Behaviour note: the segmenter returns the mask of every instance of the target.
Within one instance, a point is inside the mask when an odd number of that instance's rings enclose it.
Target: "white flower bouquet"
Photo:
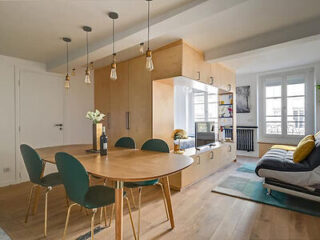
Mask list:
[[[88,111],[86,115],[86,119],[87,118],[93,122],[95,124],[96,124],[103,120],[105,116],[106,115],[100,112],[100,111],[96,109],[96,111],[94,112]]]

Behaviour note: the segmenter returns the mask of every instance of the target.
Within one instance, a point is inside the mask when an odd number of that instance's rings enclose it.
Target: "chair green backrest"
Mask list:
[[[164,152],[169,153],[169,148],[166,142],[160,139],[151,139],[149,140],[148,140],[142,145],[141,150],[146,150],[153,151]]]
[[[115,147],[121,147],[135,149],[136,147],[136,145],[133,139],[129,137],[124,137],[120,138],[115,144]]]
[[[40,157],[36,151],[31,147],[25,144],[21,144],[20,147],[20,149],[26,168],[31,182],[38,184],[40,184],[40,180],[42,171],[42,167],[43,163]]]
[[[75,158],[71,155],[63,152],[58,152],[55,156],[56,164],[66,190],[68,196],[72,201],[81,205],[84,205],[85,200],[85,196],[89,188],[89,178],[87,172],[81,163]]]

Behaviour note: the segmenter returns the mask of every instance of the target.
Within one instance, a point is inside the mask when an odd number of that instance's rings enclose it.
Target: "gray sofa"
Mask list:
[[[258,176],[265,178],[264,185],[268,190],[268,194],[273,189],[313,200],[320,201],[320,134],[315,140],[315,147],[306,159],[298,163],[293,163],[293,151],[289,151],[278,149],[271,149],[261,158],[257,164],[255,171]]]

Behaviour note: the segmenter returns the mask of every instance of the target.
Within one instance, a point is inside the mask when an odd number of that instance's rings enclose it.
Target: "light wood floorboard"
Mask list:
[[[241,157],[238,161],[180,192],[172,192],[172,200],[176,226],[174,230],[170,230],[170,223],[166,221],[166,216],[160,187],[148,187],[143,189],[142,202],[141,239],[209,240],[320,240],[320,218],[270,206],[210,192],[226,174],[238,167],[242,162],[256,161],[256,159]],[[28,224],[23,223],[27,204],[27,197],[31,186],[30,182],[16,185],[0,188],[0,225],[10,236],[13,240],[36,239],[43,239],[44,195],[41,195],[38,211],[35,216],[30,216]],[[49,193],[48,210],[48,234],[47,239],[61,239],[63,232],[66,214],[65,194],[63,187],[58,187]],[[85,211],[80,212],[80,207],[74,207],[71,213],[67,237],[69,239],[74,239],[90,230],[90,216],[86,215]],[[133,239],[126,203],[124,201],[124,239]],[[111,227],[96,234],[94,239],[114,239],[114,220]],[[137,210],[133,210],[133,218],[137,225]],[[101,212],[97,212],[96,219],[97,225]],[[137,199],[137,191],[134,192]]]

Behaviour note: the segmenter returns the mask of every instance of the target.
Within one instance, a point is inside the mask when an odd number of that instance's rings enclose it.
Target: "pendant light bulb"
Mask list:
[[[111,68],[110,77],[111,80],[117,80],[117,79],[116,64],[112,64]]]
[[[94,70],[94,62],[90,62],[90,70]]]
[[[76,75],[75,70],[77,69],[73,68],[72,71],[71,75],[74,76]]]
[[[143,42],[139,44],[139,51],[142,55],[144,52],[144,43]]]
[[[151,50],[148,49],[146,53],[146,68],[148,71],[152,71],[154,68],[152,57],[152,53]]]
[[[87,84],[91,84],[90,76],[90,72],[88,68],[87,67],[85,74],[85,78],[84,82]]]
[[[69,89],[70,87],[70,77],[68,73],[67,73],[64,84],[65,89]]]

